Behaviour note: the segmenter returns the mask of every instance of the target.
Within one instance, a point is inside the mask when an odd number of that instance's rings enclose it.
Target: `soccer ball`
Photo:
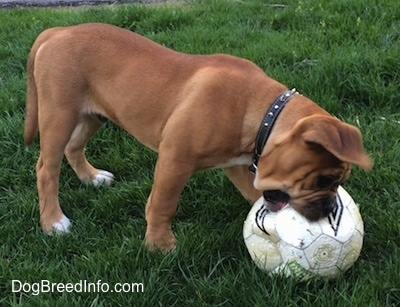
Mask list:
[[[315,222],[309,221],[288,205],[277,212],[271,212],[266,208],[262,196],[252,207],[245,221],[243,229],[243,236],[248,252],[255,263],[259,268],[272,274],[278,273],[287,276],[294,276],[303,280],[316,276],[331,278],[349,269],[358,258],[362,247],[364,231],[363,222],[358,207],[348,193],[340,185],[337,195],[337,208],[327,217]]]

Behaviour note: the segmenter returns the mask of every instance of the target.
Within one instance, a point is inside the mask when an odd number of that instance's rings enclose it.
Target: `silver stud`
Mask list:
[[[268,123],[264,123],[264,126],[267,127],[270,125]]]
[[[273,112],[269,112],[268,114],[271,118],[274,114]]]
[[[276,105],[275,104],[274,109],[278,109],[279,107],[280,106]]]

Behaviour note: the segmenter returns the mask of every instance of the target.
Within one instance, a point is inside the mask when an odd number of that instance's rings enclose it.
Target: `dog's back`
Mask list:
[[[191,103],[200,104],[210,95],[214,95],[219,87],[224,87],[219,92],[224,93],[224,99],[207,100],[207,113],[217,114],[214,109],[220,109],[215,104],[230,104],[238,96],[242,95],[241,84],[251,78],[255,82],[247,82],[255,86],[249,92],[256,92],[257,83],[268,78],[261,69],[249,61],[228,55],[217,54],[213,55],[190,55],[172,50],[128,30],[109,25],[94,23],[62,28],[52,28],[41,33],[33,45],[28,61],[28,84],[24,140],[26,145],[30,145],[38,132],[38,104],[49,104],[51,100],[60,105],[68,100],[69,107],[79,109],[81,113],[101,115],[116,123],[153,149],[157,150],[159,139],[154,139],[154,135],[159,136],[165,123],[157,117],[160,113],[169,114],[181,103],[185,103],[189,108]],[[114,108],[115,103],[122,107]]]

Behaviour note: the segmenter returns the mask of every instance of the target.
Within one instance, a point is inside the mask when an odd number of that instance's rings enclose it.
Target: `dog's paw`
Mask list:
[[[174,250],[176,247],[176,240],[174,235],[172,231],[167,231],[161,235],[147,232],[145,238],[145,243],[148,248],[151,252],[158,252],[167,253]]]
[[[101,170],[99,170],[97,174],[92,178],[92,184],[96,187],[98,187],[102,185],[107,185],[107,186],[111,185],[115,178],[113,174],[107,171]]]
[[[58,234],[67,233],[70,231],[71,223],[69,219],[63,214],[60,220],[52,224],[52,230],[47,234]]]

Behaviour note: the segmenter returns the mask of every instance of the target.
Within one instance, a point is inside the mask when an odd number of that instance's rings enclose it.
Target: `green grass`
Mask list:
[[[399,93],[400,7],[397,0],[378,1],[348,0],[283,0],[284,7],[276,7],[265,1],[217,1],[191,1],[158,5],[115,5],[99,7],[26,9],[20,8],[0,10],[0,306],[51,306],[283,306],[398,306],[400,302],[400,190],[399,186],[400,160],[400,110]],[[295,280],[269,276],[256,268],[248,255],[241,236],[243,222],[248,211],[248,205],[219,170],[200,172],[190,180],[181,198],[181,205],[174,221],[174,229],[180,242],[177,249],[168,255],[150,254],[142,245],[145,230],[144,205],[152,183],[152,172],[156,156],[118,128],[109,124],[92,140],[86,152],[95,166],[113,171],[118,180],[112,187],[99,189],[81,184],[65,162],[62,168],[60,195],[63,209],[73,222],[73,232],[61,237],[44,235],[39,228],[36,185],[34,167],[38,154],[38,143],[28,149],[24,148],[22,137],[25,95],[25,63],[31,44],[41,31],[52,26],[69,25],[93,21],[110,23],[133,30],[172,48],[189,53],[205,53],[224,52],[251,59],[273,77],[307,95],[336,116],[360,127],[364,136],[365,146],[375,161],[374,171],[367,173],[355,168],[345,187],[360,205],[366,232],[361,257],[347,273],[332,281],[311,281],[299,284]],[[37,295],[10,292],[13,278],[32,283],[43,279],[55,282],[103,281],[112,285],[118,282],[143,283],[145,293],[44,293]]]

